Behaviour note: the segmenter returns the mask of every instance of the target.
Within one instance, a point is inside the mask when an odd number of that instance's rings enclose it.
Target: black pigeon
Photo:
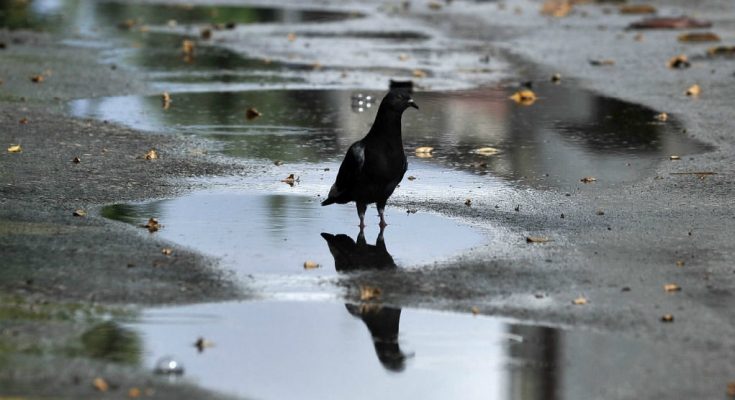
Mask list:
[[[355,201],[360,222],[360,228],[364,227],[364,217],[368,204],[376,203],[380,219],[380,226],[385,227],[384,212],[386,202],[402,179],[407,169],[407,161],[403,147],[401,131],[401,116],[408,107],[418,108],[406,90],[392,90],[381,101],[374,123],[366,136],[351,145],[341,165],[335,182],[331,188],[327,199],[320,204],[324,206],[335,203],[344,204]]]

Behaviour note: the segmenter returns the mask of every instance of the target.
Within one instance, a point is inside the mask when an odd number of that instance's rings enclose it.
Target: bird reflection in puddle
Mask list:
[[[401,350],[398,340],[401,308],[387,307],[373,303],[356,305],[352,304],[345,304],[347,311],[352,315],[361,319],[367,327],[372,337],[376,354],[383,367],[390,371],[399,372],[404,370],[407,356]],[[335,268],[338,272],[348,272],[372,270],[392,270],[397,268],[395,261],[387,250],[382,228],[379,233],[375,245],[368,244],[365,238],[364,232],[361,228],[355,240],[345,234],[336,234],[322,233],[321,235],[327,242],[330,252],[334,258]]]

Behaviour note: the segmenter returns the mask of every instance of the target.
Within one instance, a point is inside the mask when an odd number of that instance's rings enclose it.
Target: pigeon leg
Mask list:
[[[356,203],[357,211],[360,222],[359,226],[361,230],[365,227],[364,220],[365,215],[367,207],[367,204],[363,203]]]
[[[385,203],[378,203],[377,206],[378,212],[380,217],[380,221],[379,225],[381,229],[381,232],[387,225],[386,221],[385,223],[384,215]]]

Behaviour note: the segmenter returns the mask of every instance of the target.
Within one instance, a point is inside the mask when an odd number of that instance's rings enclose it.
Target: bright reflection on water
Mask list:
[[[511,90],[490,88],[467,91],[414,93],[421,110],[410,109],[404,115],[404,139],[407,150],[420,146],[435,147],[434,157],[423,161],[480,175],[488,174],[526,185],[541,188],[575,186],[582,176],[595,176],[600,184],[607,186],[635,181],[647,175],[654,165],[674,154],[682,156],[702,151],[702,147],[685,136],[675,122],[661,123],[655,121],[653,110],[597,95],[583,90],[548,84],[534,88],[540,98],[532,107],[517,105],[508,99]],[[335,90],[269,90],[265,91],[187,93],[174,94],[171,108],[164,110],[159,97],[130,96],[75,101],[71,107],[73,114],[115,121],[143,130],[200,135],[213,138],[224,143],[224,154],[243,158],[316,163],[339,160],[350,143],[363,136],[373,121],[376,106],[357,113],[350,104],[355,91]],[[487,145],[499,149],[500,154],[489,156],[474,154],[473,150]],[[245,109],[255,106],[264,116],[252,121],[245,120]],[[368,92],[380,98],[382,93]]]
[[[248,302],[208,304],[148,310],[131,328],[140,332],[145,344],[145,363],[152,366],[159,357],[171,355],[186,366],[185,377],[214,390],[262,399],[549,399],[557,398],[576,399],[605,398],[630,384],[638,383],[636,368],[619,368],[645,362],[648,350],[635,341],[586,333],[565,332],[550,328],[510,324],[495,318],[409,309],[390,308],[374,304],[348,305],[330,302]],[[200,354],[193,344],[199,336],[215,343]]]

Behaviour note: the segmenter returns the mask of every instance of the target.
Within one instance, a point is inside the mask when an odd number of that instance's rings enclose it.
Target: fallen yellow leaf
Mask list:
[[[526,89],[521,90],[508,97],[517,103],[528,106],[533,104],[537,99],[536,95],[533,91]]]
[[[309,260],[304,262],[303,267],[306,270],[316,269],[320,267],[320,265],[314,261]]]
[[[675,56],[668,60],[667,64],[668,68],[687,68],[691,66],[691,64],[689,61],[687,56],[683,54],[682,54]]]
[[[194,52],[195,46],[195,42],[187,39],[182,41],[182,52],[186,55],[192,55]]]
[[[676,284],[672,283],[668,284],[665,284],[664,286],[664,290],[667,292],[676,292],[681,291],[681,287]]]
[[[674,320],[674,316],[671,314],[665,314],[661,317],[661,321],[664,322],[673,322]]]
[[[654,117],[655,119],[662,122],[666,122],[668,119],[668,114],[665,112],[661,112]]]
[[[420,146],[422,147],[417,147],[415,150],[416,155],[420,157],[421,157],[422,154],[426,156],[423,157],[431,157],[431,153],[433,152],[434,148],[429,146]]]
[[[591,183],[596,181],[598,180],[594,177],[591,176],[587,176],[582,178],[581,177],[580,181],[586,184]]]
[[[86,211],[85,211],[81,209],[78,209],[73,212],[73,216],[82,217],[86,216],[87,215]]]
[[[696,97],[697,95],[698,97],[701,92],[701,89],[699,85],[698,84],[694,84],[684,93],[688,96]]]
[[[151,149],[145,154],[144,158],[147,160],[151,160],[159,158],[158,157],[157,151],[155,149]]]
[[[675,160],[679,160],[682,158],[678,155],[671,155],[670,158],[670,160],[675,161]]]
[[[93,380],[92,385],[95,389],[101,392],[105,392],[109,390],[109,384],[102,378],[98,377]]]
[[[164,109],[168,109],[170,107],[171,101],[171,97],[169,93],[167,92],[163,92],[161,96],[162,100],[162,105]]]
[[[735,46],[716,46],[714,47],[710,47],[707,51],[708,55],[712,56],[717,55],[731,55],[735,54]]]
[[[581,296],[572,301],[573,304],[576,305],[585,305],[589,302],[588,301],[585,297]]]
[[[160,225],[157,219],[152,217],[151,217],[146,224],[142,225],[142,227],[146,228],[151,232],[155,232],[159,230],[160,229]]]
[[[683,260],[677,260],[675,263],[677,267],[684,267],[685,265],[685,261]]]
[[[377,299],[382,295],[382,290],[379,288],[367,286],[360,286],[360,299],[363,301],[367,301]]]
[[[12,145],[12,144],[8,147],[7,151],[11,153],[18,153],[22,152],[22,148],[21,145]]]
[[[533,236],[529,236],[527,237],[526,238],[526,242],[529,243],[546,243],[552,240],[547,237]]]
[[[650,5],[644,4],[636,4],[632,5],[623,5],[619,7],[619,12],[622,14],[652,14],[657,12],[656,8]]]
[[[27,125],[29,121],[28,118],[24,117],[19,120],[19,124],[25,125],[26,123]]]
[[[484,147],[477,149],[473,150],[473,153],[486,156],[489,156],[497,154],[500,152],[497,148],[489,147]]]
[[[543,4],[541,10],[541,14],[549,16],[557,17],[563,17],[567,15],[571,12],[573,5],[570,0],[546,0]]]
[[[719,36],[711,32],[694,32],[692,33],[686,33],[681,35],[677,38],[679,42],[717,42],[721,40]]]
[[[165,247],[167,248],[162,248],[162,254],[167,256],[172,255],[173,251],[173,249],[171,248]]]
[[[45,79],[44,75],[41,74],[33,76],[30,78],[32,82],[37,83],[42,83]]]

